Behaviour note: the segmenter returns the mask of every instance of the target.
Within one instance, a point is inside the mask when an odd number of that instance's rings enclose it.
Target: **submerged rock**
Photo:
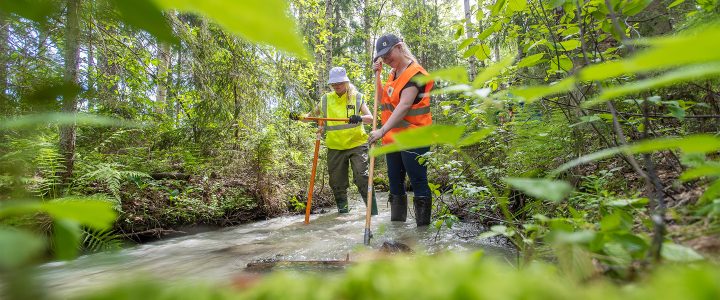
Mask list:
[[[384,241],[380,248],[380,252],[387,253],[412,253],[413,251],[408,245],[395,241]]]

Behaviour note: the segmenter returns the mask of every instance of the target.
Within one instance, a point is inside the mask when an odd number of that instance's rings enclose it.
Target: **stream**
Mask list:
[[[365,208],[358,195],[350,203],[351,210],[349,214],[339,215],[334,208],[325,209],[326,213],[312,214],[309,226],[304,224],[304,215],[290,215],[211,231],[162,240],[134,246],[111,253],[101,253],[82,256],[75,260],[67,262],[54,262],[40,266],[41,279],[50,290],[59,295],[70,295],[122,280],[146,276],[170,281],[182,279],[207,282],[226,282],[235,275],[242,273],[248,263],[261,260],[345,260],[348,256],[351,261],[365,248],[363,244],[365,220]],[[374,236],[369,247],[376,250],[386,241],[398,242],[409,246],[415,254],[424,253],[432,254],[447,251],[457,252],[483,250],[488,255],[512,258],[512,251],[495,240],[481,240],[476,237],[481,231],[478,225],[463,223],[455,224],[452,229],[443,228],[439,233],[433,226],[418,229],[415,225],[411,202],[407,223],[390,222],[390,211],[386,204],[388,193],[378,193],[379,215],[372,218],[372,231]]]

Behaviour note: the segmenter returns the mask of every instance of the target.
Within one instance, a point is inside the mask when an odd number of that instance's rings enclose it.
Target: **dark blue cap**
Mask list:
[[[393,47],[401,41],[396,35],[392,34],[387,34],[382,36],[377,40],[375,49],[376,51],[373,61],[376,61],[378,57],[382,56],[389,52]]]

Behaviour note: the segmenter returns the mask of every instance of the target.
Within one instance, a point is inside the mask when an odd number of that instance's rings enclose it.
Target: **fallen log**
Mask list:
[[[289,268],[296,270],[300,270],[304,269],[308,270],[315,269],[341,269],[353,263],[349,259],[349,253],[345,260],[299,260],[295,261],[291,260],[266,259],[248,263],[246,266],[245,271],[252,272],[268,272],[277,269]]]
[[[154,173],[150,174],[151,177],[156,180],[169,179],[180,180],[184,180],[186,181],[190,179],[191,175],[189,174],[177,173],[163,172],[161,173]]]

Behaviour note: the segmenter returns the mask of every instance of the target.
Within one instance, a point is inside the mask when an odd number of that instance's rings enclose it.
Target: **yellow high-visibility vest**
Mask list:
[[[326,145],[329,149],[342,150],[354,148],[367,142],[368,136],[362,124],[363,123],[351,124],[340,121],[327,121],[325,125],[325,141]],[[360,109],[363,103],[362,98],[362,94],[356,93],[354,101],[348,100],[348,92],[339,97],[334,91],[323,95],[321,101],[323,116],[327,118],[347,118],[355,114],[361,115]]]

